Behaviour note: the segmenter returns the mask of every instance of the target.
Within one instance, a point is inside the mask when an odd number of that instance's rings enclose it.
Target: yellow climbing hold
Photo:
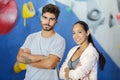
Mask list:
[[[17,73],[22,72],[20,71],[26,70],[26,64],[21,63],[17,62],[16,62],[14,66],[14,71]]]
[[[33,5],[32,2],[28,1],[30,2],[26,3],[23,4],[22,15],[24,19],[24,26],[26,26],[26,18],[30,18],[34,16],[35,14],[35,10]]]

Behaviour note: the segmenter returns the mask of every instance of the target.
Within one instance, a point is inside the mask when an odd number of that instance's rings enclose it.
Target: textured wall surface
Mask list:
[[[23,71],[19,73],[15,73],[13,69],[13,67],[16,61],[16,56],[20,47],[24,42],[28,34],[41,30],[41,27],[39,17],[41,14],[41,9],[45,4],[50,3],[56,4],[60,8],[61,12],[59,18],[58,24],[56,24],[55,28],[56,32],[57,32],[65,38],[66,42],[66,49],[63,58],[62,62],[61,62],[59,67],[60,67],[66,56],[68,52],[75,44],[72,38],[72,26],[76,21],[81,20],[86,20],[85,14],[87,14],[87,11],[90,11],[88,6],[92,3],[89,2],[89,4],[86,4],[87,2],[88,0],[73,0],[72,2],[68,2],[68,0],[30,0],[31,1],[33,4],[36,12],[35,16],[30,18],[26,19],[26,26],[24,26],[24,20],[22,16],[22,8],[23,4],[29,1],[29,0],[20,0],[16,0],[17,5],[18,9],[18,17],[15,25],[13,29],[8,33],[4,35],[0,34],[0,80],[23,80],[25,75],[25,71]],[[102,25],[101,27],[100,25],[96,30],[95,26],[98,25],[99,22],[96,22],[96,25],[93,26],[95,27],[90,27],[93,34],[94,41],[99,50],[102,52],[105,57],[107,61],[105,66],[105,70],[104,71],[100,71],[98,67],[98,80],[120,80],[120,72],[119,63],[118,63],[120,60],[118,59],[113,59],[116,57],[115,55],[116,53],[118,57],[120,54],[118,55],[117,52],[113,54],[112,53],[108,53],[109,51],[109,49],[107,48],[111,47],[106,45],[110,43],[103,43],[105,39],[104,37],[100,38],[98,37],[102,35],[100,33]],[[76,3],[78,5],[79,1],[83,1],[86,2],[84,5],[84,3],[79,3],[82,5],[80,6],[75,6]],[[105,8],[105,6],[109,7],[109,5],[105,5],[105,4],[107,1],[105,3],[101,2],[99,3],[102,4]],[[105,22],[103,23],[104,27],[106,25],[108,26],[107,22]],[[88,9],[83,11],[84,13],[81,12],[82,10],[82,8]],[[95,8],[102,10],[101,8],[97,7]],[[110,45],[114,47],[114,43]],[[103,17],[107,15],[103,13],[104,16]],[[91,25],[95,24],[93,21],[93,24],[89,24]],[[103,29],[107,31],[109,30],[107,29]],[[107,32],[108,35],[105,36],[109,36],[107,38],[110,36]],[[62,1],[65,3],[67,4],[63,4]],[[91,7],[90,7],[91,9],[95,6]],[[80,11],[80,14],[78,10],[78,8]],[[95,29],[95,33],[93,29],[93,28]],[[111,35],[112,36],[117,36],[115,35]],[[91,1],[95,1],[97,0],[93,0]],[[104,34],[106,34],[105,32],[104,30]],[[116,44],[119,44],[120,46],[119,42]],[[74,1],[76,1],[78,2],[74,2]],[[113,28],[112,25],[111,28]],[[110,56],[111,54],[112,56],[112,57]],[[103,1],[105,0],[101,0]],[[91,22],[90,20],[89,22]],[[115,37],[111,37],[113,38]],[[120,52],[119,50],[118,52]],[[109,3],[109,0],[108,1]],[[70,4],[71,3],[73,4]],[[83,15],[80,15],[81,14]],[[118,47],[119,49],[119,46]]]

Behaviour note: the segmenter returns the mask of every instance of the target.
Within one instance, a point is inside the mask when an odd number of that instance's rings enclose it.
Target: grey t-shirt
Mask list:
[[[49,38],[45,38],[41,36],[41,31],[39,32],[37,32],[29,35],[25,41],[25,42],[21,48],[28,48],[30,49],[32,54],[38,54],[48,56],[49,54],[53,54],[59,57],[60,58],[62,58],[65,48],[65,42],[64,38],[59,35],[60,34],[55,33],[55,35]],[[57,66],[55,69],[42,69],[30,66],[31,65],[27,65],[27,68],[25,78],[24,80],[59,80],[58,75],[58,70]]]

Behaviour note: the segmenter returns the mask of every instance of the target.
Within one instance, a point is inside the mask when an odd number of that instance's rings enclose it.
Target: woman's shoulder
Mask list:
[[[93,45],[94,44],[90,43],[87,49],[87,51],[94,55],[98,55],[98,53],[96,49]]]
[[[95,47],[94,47],[92,43],[89,43],[88,49],[90,49],[92,51],[97,51]]]

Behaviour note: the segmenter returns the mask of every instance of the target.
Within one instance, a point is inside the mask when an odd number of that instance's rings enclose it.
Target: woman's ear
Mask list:
[[[91,35],[90,34],[90,30],[87,30],[87,36]]]
[[[42,16],[40,16],[40,20],[42,21]]]

